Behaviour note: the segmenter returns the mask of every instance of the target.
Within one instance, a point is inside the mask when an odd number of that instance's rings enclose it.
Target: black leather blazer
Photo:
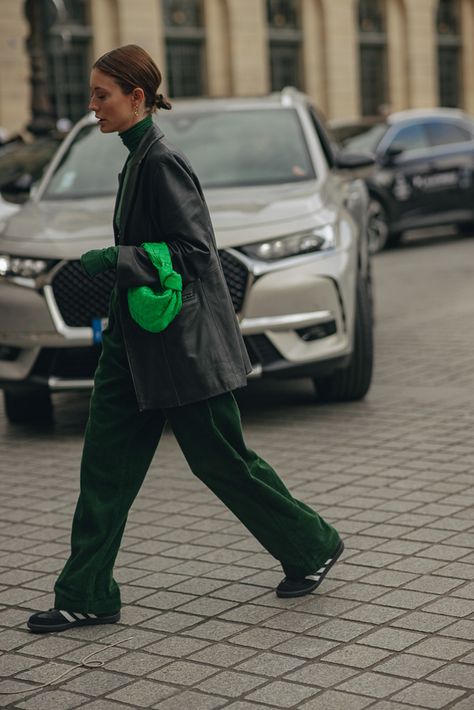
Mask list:
[[[115,242],[120,246],[117,269],[117,284],[119,291],[119,304],[126,348],[140,410],[174,407],[201,400],[244,386],[251,367],[221,266],[209,213],[198,179],[186,158],[163,140],[165,134],[154,124],[145,134],[133,155],[122,205],[119,232],[114,222]],[[175,320],[162,333],[149,333],[136,324],[129,314],[126,288],[139,285],[157,285],[157,273],[141,245],[145,242],[166,242],[170,251],[174,268],[183,278],[183,307]]]

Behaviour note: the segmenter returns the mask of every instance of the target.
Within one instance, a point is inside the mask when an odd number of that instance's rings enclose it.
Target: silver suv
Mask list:
[[[372,370],[372,323],[370,269],[367,238],[367,189],[354,169],[369,165],[371,159],[364,155],[337,156],[323,122],[307,97],[290,88],[263,98],[175,101],[173,111],[157,118],[167,139],[185,152],[201,180],[215,228],[223,268],[253,366],[252,377],[312,377],[320,398],[331,401],[363,398],[369,388]],[[6,412],[10,422],[44,421],[52,415],[51,392],[90,388],[101,348],[101,333],[115,276],[109,272],[91,281],[81,270],[78,258],[84,251],[113,243],[111,220],[118,175],[127,154],[117,135],[101,135],[92,114],[81,120],[62,144],[28,202],[5,222],[0,238],[0,386],[4,389]]]

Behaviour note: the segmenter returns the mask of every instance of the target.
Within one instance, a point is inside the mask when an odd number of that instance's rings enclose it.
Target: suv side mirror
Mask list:
[[[374,165],[375,160],[373,155],[364,153],[338,152],[335,157],[335,167],[339,169],[350,170],[368,167]]]
[[[394,145],[388,147],[384,154],[382,155],[381,160],[382,164],[387,165],[392,165],[396,162],[396,158],[404,152],[402,147]]]

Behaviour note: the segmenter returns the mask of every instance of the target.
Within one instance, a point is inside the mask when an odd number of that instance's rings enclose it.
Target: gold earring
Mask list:
[[[137,118],[139,114],[138,107],[139,106],[135,106],[134,110],[134,114]]]

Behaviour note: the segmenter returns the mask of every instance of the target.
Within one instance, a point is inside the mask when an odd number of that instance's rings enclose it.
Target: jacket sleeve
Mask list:
[[[132,287],[147,286],[154,288],[160,287],[160,278],[157,270],[143,247],[120,245],[119,250],[116,272],[116,279],[118,287],[123,289]]]
[[[210,217],[199,182],[187,163],[178,155],[168,153],[160,159],[155,168],[153,185],[157,207],[159,234],[157,241],[164,241],[168,245],[174,268],[182,277],[183,286],[199,277],[208,266],[211,260],[211,251],[213,240],[212,226]]]

